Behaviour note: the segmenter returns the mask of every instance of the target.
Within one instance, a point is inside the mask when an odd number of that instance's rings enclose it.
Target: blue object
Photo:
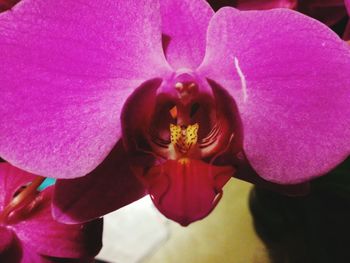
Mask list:
[[[38,188],[39,191],[42,191],[48,187],[54,185],[56,181],[56,179],[52,178],[46,178],[43,182]]]

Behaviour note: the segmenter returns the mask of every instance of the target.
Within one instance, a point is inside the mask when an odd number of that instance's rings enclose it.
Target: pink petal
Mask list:
[[[345,0],[345,4],[349,17],[350,15],[350,0]]]
[[[350,48],[324,25],[314,20],[287,9],[279,9],[259,12],[255,11],[240,12],[232,8],[223,8],[215,15],[209,27],[207,54],[199,72],[216,81],[229,92],[237,104],[242,120],[244,135],[244,150],[252,166],[260,176],[269,181],[285,184],[295,184],[325,174],[348,156],[350,147],[350,80],[348,76],[350,69]]]
[[[209,22],[214,13],[214,12],[206,1],[202,0],[184,0],[180,1],[176,0],[161,0],[162,29],[165,53],[168,61],[174,69],[185,68],[195,69],[202,61],[205,53],[206,39],[206,33]]]
[[[179,223],[185,227],[192,222],[203,218],[209,214],[215,207],[220,199],[222,194],[222,188],[233,174],[233,169],[227,166],[223,167],[209,165],[202,161],[189,159],[185,163],[181,163],[181,161],[169,160],[163,164],[150,169],[146,176],[145,182],[152,200],[159,211],[169,218]]]
[[[64,223],[75,223],[84,222],[104,215],[130,203],[144,196],[145,192],[143,187],[139,182],[130,169],[121,142],[119,142],[115,148],[104,162],[93,172],[82,178],[66,180],[57,180],[55,187],[55,195],[53,205],[53,213],[55,218]]]
[[[0,17],[0,62],[2,66],[0,78],[0,117],[0,154],[4,159],[25,170],[38,174],[58,178],[72,178],[82,176],[94,169],[108,154],[120,136],[120,126],[119,117],[123,104],[130,93],[143,81],[168,71],[169,67],[162,52],[160,16],[158,1],[147,0],[135,1],[117,1],[109,0],[103,1],[87,0],[83,1],[65,0],[23,0],[10,12],[3,13]]]
[[[51,199],[53,192],[53,187],[49,187],[41,193],[40,205],[38,209],[30,214],[31,216],[13,226],[16,233],[24,246],[33,250],[40,254],[53,257],[72,258],[82,258],[94,256],[98,253],[102,245],[102,220],[96,220],[86,224],[68,225],[57,222],[52,218],[51,211]]]

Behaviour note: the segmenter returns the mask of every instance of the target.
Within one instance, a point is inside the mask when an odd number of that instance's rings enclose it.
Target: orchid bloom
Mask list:
[[[221,198],[223,185],[233,176],[256,182],[289,185],[301,183],[325,174],[348,156],[350,151],[350,80],[347,76],[350,71],[350,50],[337,36],[324,25],[299,13],[285,9],[243,12],[233,8],[223,8],[215,14],[205,0],[195,0],[86,1],[60,0],[23,0],[10,11],[0,15],[0,61],[2,68],[0,79],[0,156],[14,165],[33,173],[61,179],[56,182],[53,209],[55,218],[66,223],[82,222],[102,216],[149,193],[157,208],[166,216],[184,225],[207,216]]]
[[[64,262],[70,262],[68,258],[75,262],[74,260],[84,260],[80,262],[91,262],[102,246],[102,218],[86,224],[68,225],[56,222],[52,217],[51,210],[51,203],[53,191],[52,187],[47,188],[41,192],[36,191],[26,195],[25,198],[20,197],[21,191],[27,187],[29,188],[36,176],[23,171],[6,163],[0,163],[0,260],[4,262],[18,263],[17,262],[27,263],[56,262],[54,258],[66,258]],[[15,208],[14,204],[21,203]]]

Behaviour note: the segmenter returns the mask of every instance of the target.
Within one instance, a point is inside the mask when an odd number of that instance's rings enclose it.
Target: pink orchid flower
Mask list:
[[[8,206],[14,199],[18,197],[19,192],[37,177],[5,163],[0,163],[0,229],[0,262],[24,263],[57,262],[58,258],[66,258],[64,262],[78,262],[73,260],[83,260],[81,262],[91,262],[102,246],[102,218],[89,223],[73,225],[67,225],[59,223],[52,218],[51,209],[51,203],[53,191],[52,186],[42,191],[26,196],[26,200],[21,200],[23,204],[14,209],[8,211]]]
[[[323,24],[291,10],[283,9],[244,12],[231,8],[224,8],[215,13],[204,0],[161,0],[119,1],[23,0],[10,11],[0,15],[0,62],[2,66],[0,108],[0,156],[18,167],[36,174],[59,178],[55,189],[54,216],[65,223],[83,222],[102,215],[149,194],[161,213],[183,225],[205,217],[214,208],[222,194],[222,188],[231,176],[258,183],[291,185],[305,182],[326,173],[350,154],[350,80],[347,76],[350,71],[350,49],[338,37]]]

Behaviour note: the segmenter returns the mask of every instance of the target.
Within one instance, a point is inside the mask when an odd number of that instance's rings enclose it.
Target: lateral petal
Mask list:
[[[283,184],[293,184],[300,183],[325,174],[347,157],[350,152],[350,79],[348,75],[350,71],[350,48],[323,24],[293,11],[286,9],[278,9],[266,11],[250,11],[242,12],[232,8],[222,8],[213,18],[209,27],[207,48],[205,60],[199,69],[200,74],[216,81],[228,91],[237,104],[243,126],[244,136],[243,148],[249,161],[256,172],[266,180]]]
[[[169,67],[162,52],[159,3],[155,0],[128,1],[100,1],[88,0],[84,1],[66,0],[23,0],[10,11],[0,14],[0,60],[1,66],[0,85],[0,135],[0,156],[20,168],[39,175],[61,178],[73,178],[83,176],[95,168],[107,156],[121,135],[119,117],[125,100],[140,83],[168,71]]]

